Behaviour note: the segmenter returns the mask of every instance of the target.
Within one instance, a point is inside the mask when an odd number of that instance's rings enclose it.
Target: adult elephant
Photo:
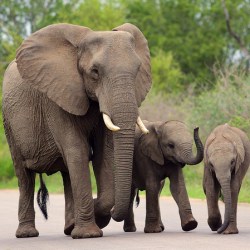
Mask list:
[[[106,226],[110,218],[110,211],[114,220],[119,221],[123,220],[128,210],[130,196],[134,140],[136,121],[147,132],[138,115],[138,107],[144,99],[151,85],[150,64],[150,56],[146,39],[138,28],[131,24],[126,23],[110,31],[93,31],[85,27],[68,24],[57,24],[48,26],[36,32],[24,41],[17,51],[16,59],[9,66],[5,73],[3,87],[3,113],[5,130],[18,179],[20,192],[18,216],[20,221],[15,237],[33,237],[39,234],[35,227],[35,216],[33,200],[34,192],[35,172],[51,174],[61,170],[63,178],[65,197],[65,234],[70,234],[74,238],[97,237],[102,236],[102,232],[96,223],[101,227]],[[94,169],[97,181],[98,195],[95,205],[92,198],[90,176],[88,164],[92,148]],[[115,177],[113,182],[113,166],[115,170]]]

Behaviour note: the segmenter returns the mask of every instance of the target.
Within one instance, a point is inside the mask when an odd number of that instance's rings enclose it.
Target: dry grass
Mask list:
[[[171,97],[164,96],[160,94],[153,94],[151,91],[147,97],[140,108],[140,115],[142,119],[150,121],[157,121],[176,120],[185,121],[185,113],[176,105],[177,101],[174,97],[169,98]]]

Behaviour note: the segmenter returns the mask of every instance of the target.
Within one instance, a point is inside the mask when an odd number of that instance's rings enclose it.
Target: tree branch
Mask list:
[[[250,58],[250,54],[247,48],[244,43],[241,39],[239,35],[238,35],[232,30],[230,20],[230,16],[228,10],[226,6],[225,0],[221,0],[222,7],[224,12],[226,23],[228,33],[234,38],[239,45],[241,50],[247,59],[249,59]]]

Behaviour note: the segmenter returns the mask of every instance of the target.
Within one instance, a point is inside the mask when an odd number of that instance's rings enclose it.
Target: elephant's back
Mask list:
[[[15,63],[15,60],[10,63],[5,72],[3,82],[3,97],[4,99],[8,97],[8,95],[18,87],[18,85],[20,85],[22,81],[22,79],[18,71],[16,61]]]

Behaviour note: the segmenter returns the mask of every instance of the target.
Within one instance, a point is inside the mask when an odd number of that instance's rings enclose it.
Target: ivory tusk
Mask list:
[[[141,130],[144,134],[148,134],[149,132],[149,131],[143,123],[140,117],[138,115],[137,124]]]
[[[111,118],[107,115],[103,113],[103,119],[105,124],[108,129],[112,131],[117,131],[121,129],[117,126],[112,123]]]

